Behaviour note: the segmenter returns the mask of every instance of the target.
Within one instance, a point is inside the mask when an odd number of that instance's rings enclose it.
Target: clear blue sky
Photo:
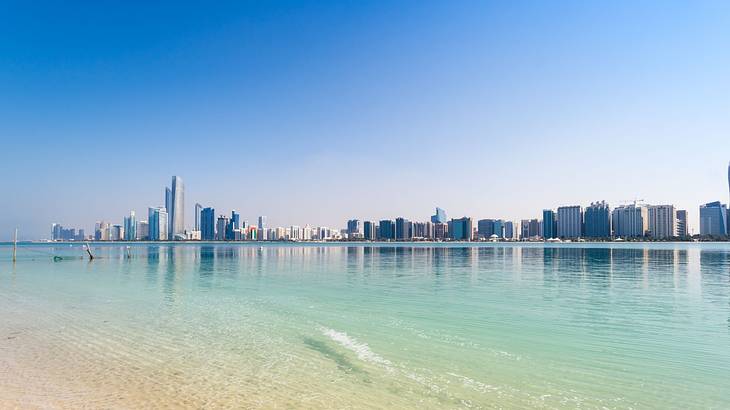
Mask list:
[[[24,239],[47,237],[52,222],[91,230],[96,219],[119,223],[130,209],[144,215],[148,206],[163,205],[164,187],[175,174],[185,178],[188,222],[195,201],[227,213],[234,207],[249,221],[264,213],[272,225],[319,224],[341,227],[347,218],[374,219],[399,216],[425,220],[437,204],[451,215],[517,219],[538,217],[543,208],[607,199],[612,205],[637,196],[651,203],[674,203],[690,211],[690,228],[697,230],[698,204],[713,200],[728,200],[726,170],[730,150],[730,2],[619,1],[615,2],[421,2],[168,2],[3,2],[0,6],[0,239],[8,239],[17,224]]]

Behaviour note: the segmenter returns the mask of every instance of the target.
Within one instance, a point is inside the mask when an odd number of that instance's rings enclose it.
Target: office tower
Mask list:
[[[477,227],[478,237],[481,239],[489,239],[494,232],[494,220],[490,219],[482,219],[477,222]]]
[[[377,239],[376,230],[376,222],[372,221],[364,221],[363,226],[364,239],[367,240],[372,241]]]
[[[171,197],[170,210],[168,216],[170,220],[169,226],[170,228],[169,236],[171,240],[185,237],[184,210],[184,185],[182,179],[176,175],[172,177]]]
[[[612,211],[612,216],[613,234],[615,237],[624,238],[641,237],[645,236],[648,229],[648,212],[646,207],[634,204],[630,205],[623,205],[616,208]]]
[[[514,222],[512,221],[505,221],[504,224],[504,238],[510,240],[515,239],[515,229]]]
[[[726,205],[722,204],[718,201],[700,205],[700,235],[705,236],[716,236],[714,237],[726,236],[728,232],[727,225],[727,209]]]
[[[436,207],[436,214],[431,216],[431,221],[433,224],[440,223],[445,224],[449,221],[448,220],[446,212],[442,209],[438,207]]]
[[[131,210],[129,217],[125,217],[123,223],[124,232],[124,236],[123,240],[130,241],[136,240],[136,223],[135,212]]]
[[[677,234],[676,211],[673,205],[651,205],[647,207],[648,219],[648,235],[653,238],[658,239],[666,239],[675,237]]]
[[[200,226],[201,220],[201,216],[202,206],[198,203],[196,203],[194,207],[194,231],[200,231],[201,229],[201,224]]]
[[[347,221],[347,230],[348,238],[352,239],[353,238],[358,238],[362,237],[361,233],[361,224],[360,220],[354,219],[352,219]]]
[[[545,239],[558,238],[557,227],[557,217],[555,211],[548,209],[543,210],[542,227],[542,234],[541,236]]]
[[[504,238],[505,236],[505,232],[504,221],[500,219],[498,219],[493,221],[493,235],[495,235],[499,238]]]
[[[168,226],[168,216],[165,207],[159,207],[155,208],[148,208],[149,238],[154,241],[167,240],[168,238],[168,234],[167,230]]]
[[[207,241],[211,241],[216,239],[215,230],[215,212],[214,208],[207,207],[202,209],[201,214],[201,240]]]
[[[267,228],[267,217],[265,216],[259,216],[258,219],[258,229],[263,230]]]
[[[730,192],[730,164],[729,162],[728,169],[728,186]]]
[[[226,240],[226,229],[229,223],[229,218],[223,215],[220,215],[217,220],[216,227],[216,235],[215,239],[218,240]]]
[[[561,238],[579,238],[582,234],[583,214],[581,206],[564,206],[557,209],[557,235]],[[543,231],[543,237],[548,237]]]
[[[139,221],[137,222],[136,231],[136,239],[139,240],[149,240],[149,225],[147,221]]]
[[[611,238],[611,229],[610,206],[604,201],[600,202],[594,202],[585,208],[584,217],[584,237],[589,238]]]
[[[165,206],[166,212],[170,215],[172,211],[172,190],[166,186],[165,191]]]
[[[685,238],[689,236],[687,221],[687,210],[676,210],[677,220],[677,236],[680,238]]]
[[[380,235],[379,239],[384,240],[395,240],[396,238],[395,222],[392,220],[381,220],[379,223],[379,231]]]
[[[448,223],[433,223],[433,239],[440,240],[444,240],[448,238],[449,238]]]
[[[473,233],[473,222],[472,218],[467,217],[463,217],[458,219],[451,219],[448,224],[449,235],[452,240],[467,241],[471,241]]]
[[[240,228],[240,215],[234,209],[231,213],[231,217],[228,221],[225,227],[225,240],[232,241],[236,239],[235,234]]]
[[[395,222],[396,240],[405,241],[412,240],[412,224],[409,220],[402,217],[398,217]]]

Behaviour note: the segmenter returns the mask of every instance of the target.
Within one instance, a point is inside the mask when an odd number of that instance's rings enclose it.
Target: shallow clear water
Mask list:
[[[274,245],[221,244],[131,245],[129,260],[124,245],[92,245],[98,258],[89,263],[79,245],[27,245],[19,247],[17,264],[10,263],[11,247],[0,244],[0,407],[108,407],[381,408],[385,407],[456,408],[729,408],[730,400],[730,244],[650,244],[380,245]]]

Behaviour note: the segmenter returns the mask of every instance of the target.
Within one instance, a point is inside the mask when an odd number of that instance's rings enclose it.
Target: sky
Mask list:
[[[96,220],[118,223],[132,210],[144,216],[148,207],[164,205],[164,189],[175,174],[185,181],[187,226],[191,226],[195,202],[227,214],[235,208],[249,221],[266,214],[270,225],[323,225],[344,228],[347,218],[378,219],[400,216],[425,221],[438,205],[452,217],[537,219],[544,208],[606,200],[613,206],[640,198],[651,204],[674,204],[689,211],[691,231],[698,231],[698,205],[715,200],[729,201],[727,170],[730,152],[730,1],[618,1],[612,2],[534,1],[458,1],[176,2],[0,2],[0,218],[0,240],[8,240],[17,226],[22,239],[49,238],[51,223],[92,230]]]

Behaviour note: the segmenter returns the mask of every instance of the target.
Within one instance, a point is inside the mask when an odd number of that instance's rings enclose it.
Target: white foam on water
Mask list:
[[[464,386],[472,389],[482,393],[493,392],[502,390],[499,387],[480,382],[466,376],[461,375],[454,373],[450,372],[446,374],[461,380]]]
[[[344,332],[340,332],[330,328],[320,327],[320,330],[323,334],[344,347],[354,352],[360,360],[380,365],[392,372],[393,371],[392,362],[373,352],[370,348],[367,343],[362,343],[358,341]]]

